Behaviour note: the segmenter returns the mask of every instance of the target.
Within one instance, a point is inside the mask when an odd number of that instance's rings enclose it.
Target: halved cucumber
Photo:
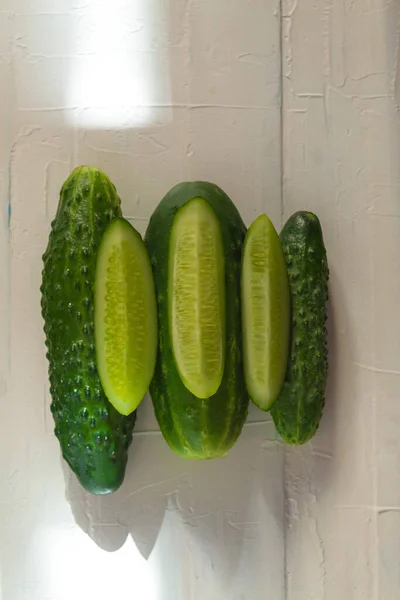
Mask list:
[[[243,248],[241,285],[243,347],[245,379],[248,392],[252,401],[263,410],[269,410],[277,398],[282,387],[286,371],[289,349],[290,321],[290,300],[287,270],[278,234],[267,215],[262,215],[256,219],[247,232]]]
[[[198,398],[208,398],[217,392],[223,377],[225,357],[225,265],[222,236],[218,219],[210,205],[203,198],[194,198],[179,209],[173,222],[169,249],[168,306],[169,326],[174,357],[179,374],[186,388]]]
[[[95,340],[98,370],[103,388],[111,404],[123,415],[127,415],[135,410],[147,391],[154,372],[157,348],[157,317],[155,289],[150,262],[146,248],[139,233],[125,219],[116,219],[108,227],[102,239],[97,257],[94,300],[95,310]]]

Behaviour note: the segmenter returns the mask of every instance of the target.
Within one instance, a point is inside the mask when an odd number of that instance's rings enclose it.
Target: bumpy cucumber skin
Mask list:
[[[49,367],[50,391],[52,398],[51,409],[55,423],[55,433],[60,443],[63,456],[85,489],[94,494],[105,494],[116,490],[123,481],[127,459],[127,451],[131,441],[136,414],[124,417],[115,410],[104,394],[97,371],[94,332],[94,311],[93,292],[97,252],[103,234],[110,221],[121,216],[120,201],[113,185],[105,174],[93,167],[78,167],[70,176],[62,187],[57,213],[52,225],[47,249],[43,256],[44,267],[42,275],[42,309]]]
[[[328,368],[327,331],[326,326],[327,318],[328,285],[329,273],[321,226],[317,216],[309,212],[302,211],[293,215],[287,222],[280,235],[283,250],[288,270],[292,309],[292,325],[289,364],[284,386],[278,399],[271,411],[277,430],[284,441],[289,444],[300,445],[305,443],[313,437],[318,428],[325,402],[325,390]]]
[[[169,446],[179,455],[188,459],[205,459],[223,457],[233,445],[240,434],[248,412],[249,399],[245,388],[243,372],[240,307],[240,280],[241,250],[246,230],[245,226],[236,208],[226,194],[216,185],[204,182],[190,182],[176,185],[162,200],[151,217],[145,238],[152,264],[156,287],[159,319],[159,347],[155,372],[150,388],[150,392],[160,428]],[[179,208],[192,199],[201,196],[214,210],[221,224],[226,267],[225,279],[226,287],[226,353],[224,373],[221,385],[216,394],[206,399],[198,399],[183,384],[176,367],[169,333],[168,310],[168,263],[170,234],[174,217]]]

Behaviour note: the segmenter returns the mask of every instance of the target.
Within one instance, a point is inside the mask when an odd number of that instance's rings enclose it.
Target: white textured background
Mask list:
[[[108,600],[114,598],[157,600],[394,600],[400,599],[400,321],[397,317],[400,300],[400,229],[399,122],[400,80],[397,75],[400,9],[397,0],[292,0],[186,0],[0,0],[0,600]],[[267,416],[253,408],[239,442],[224,461],[193,464],[174,456],[161,437],[148,399],[141,406],[124,486],[110,498],[95,498],[84,494],[61,461],[50,412],[40,306],[41,259],[62,182],[75,164],[91,163],[105,170],[117,185],[126,215],[142,233],[153,209],[171,185],[187,178],[216,181],[235,201],[248,225],[261,211],[267,211],[278,227],[295,209],[315,209],[323,224],[331,271],[330,374],[325,415],[318,435],[303,449],[283,449]]]

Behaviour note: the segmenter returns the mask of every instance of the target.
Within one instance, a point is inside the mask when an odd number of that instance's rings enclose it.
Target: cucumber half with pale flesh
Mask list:
[[[241,295],[242,311],[242,329],[245,379],[248,392],[253,402],[263,410],[268,411],[279,396],[285,377],[289,350],[290,322],[290,300],[287,270],[278,234],[267,215],[262,215],[253,222],[246,235],[242,255]]]
[[[217,392],[223,377],[225,357],[225,265],[221,228],[217,217],[210,205],[203,198],[194,198],[179,209],[173,222],[169,249],[168,306],[169,326],[173,352],[178,372],[185,387],[198,398],[208,398]]]
[[[147,251],[140,235],[126,220],[119,218],[111,223],[104,234],[99,250],[96,267],[95,286],[95,341],[98,371],[103,388],[111,404],[123,415],[127,415],[135,410],[145,395],[147,391],[154,372],[157,349],[157,315],[155,289],[151,266]]]

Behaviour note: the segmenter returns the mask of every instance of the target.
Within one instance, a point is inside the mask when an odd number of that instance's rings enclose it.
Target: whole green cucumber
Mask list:
[[[179,455],[188,459],[205,459],[223,457],[233,445],[240,434],[247,415],[249,400],[245,385],[243,371],[240,309],[240,281],[241,251],[246,229],[237,209],[227,195],[216,185],[204,181],[178,184],[161,201],[152,216],[145,237],[154,273],[159,317],[159,347],[155,372],[150,388],[150,392],[159,426],[169,446]],[[196,397],[183,383],[175,362],[169,326],[168,301],[169,285],[169,262],[172,226],[176,212],[196,197],[211,205],[221,227],[223,252],[225,259],[225,343],[226,351],[222,381],[216,393],[206,398]]]
[[[95,168],[85,166],[75,169],[62,187],[57,213],[52,225],[47,249],[43,256],[44,267],[42,277],[42,312],[48,352],[50,389],[52,399],[51,408],[55,423],[55,433],[60,443],[63,456],[82,484],[90,493],[104,494],[116,490],[123,481],[127,459],[127,452],[131,439],[136,416],[125,417],[119,414],[109,402],[103,391],[97,370],[94,333],[94,312],[93,291],[97,252],[103,234],[110,221],[121,216],[120,200],[114,186],[105,174]]]
[[[318,428],[325,402],[325,389],[328,370],[327,332],[326,327],[329,271],[321,226],[316,214],[302,211],[293,215],[287,222],[280,235],[281,242],[288,270],[292,316],[291,341],[289,363],[284,386],[278,399],[271,411],[277,430],[286,443],[296,445],[304,444],[313,437]]]

